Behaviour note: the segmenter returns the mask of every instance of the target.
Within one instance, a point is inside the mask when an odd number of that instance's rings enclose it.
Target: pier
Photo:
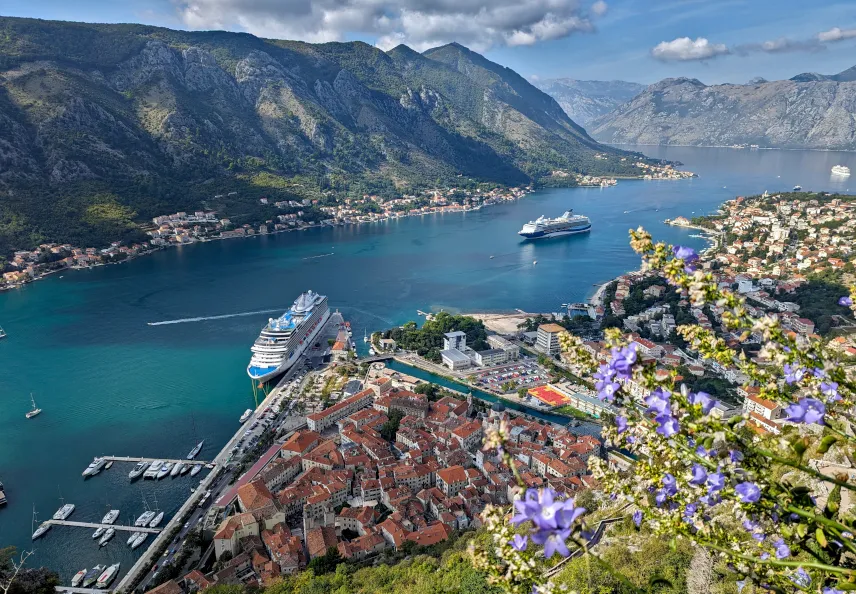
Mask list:
[[[155,534],[162,532],[162,528],[151,528],[145,527],[129,526],[118,524],[107,524],[82,522],[63,520],[55,520],[51,519],[43,523],[52,525],[67,526],[95,529],[102,528],[107,529],[112,528],[117,531],[138,532],[143,532]]]
[[[111,456],[102,456],[105,461],[136,463],[143,462],[151,463],[155,461],[159,461],[163,463],[170,463],[174,464],[178,463],[182,463],[186,465],[205,465],[211,463],[207,461],[180,459],[169,459],[145,457],[133,457]]]
[[[113,591],[109,589],[83,588],[79,587],[63,586],[56,586],[55,589],[59,593],[66,592],[74,594],[104,594]]]

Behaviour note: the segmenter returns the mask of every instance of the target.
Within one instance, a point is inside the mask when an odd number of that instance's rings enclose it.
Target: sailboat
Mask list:
[[[36,540],[45,534],[51,528],[51,524],[48,522],[44,522],[33,532],[32,536],[32,540]],[[34,505],[33,508],[33,513],[32,526],[34,527],[37,520],[37,514]]]
[[[75,504],[66,504],[60,490],[59,493],[60,497],[59,497],[62,504],[60,508],[57,510],[53,516],[53,520],[65,520],[74,512],[75,508]],[[59,485],[58,488],[59,491]]]
[[[364,331],[364,340],[363,338],[364,343],[367,343],[368,341],[367,331],[365,329]]]
[[[43,411],[39,408],[38,409],[34,400],[33,394],[31,392],[31,397],[32,409],[25,415],[28,420],[36,416]]]

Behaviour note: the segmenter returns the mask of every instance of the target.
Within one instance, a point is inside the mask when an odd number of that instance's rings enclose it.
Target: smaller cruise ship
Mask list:
[[[832,167],[831,172],[833,175],[844,176],[849,176],[851,173],[849,167],[842,165],[837,165]]]
[[[553,219],[542,216],[535,220],[526,223],[518,233],[527,239],[534,239],[588,232],[591,228],[591,223],[587,216],[575,215],[572,210],[568,210],[559,217]]]

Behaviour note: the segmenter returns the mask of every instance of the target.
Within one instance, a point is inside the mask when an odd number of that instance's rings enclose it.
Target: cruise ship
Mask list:
[[[849,167],[841,165],[836,165],[832,167],[831,172],[832,174],[842,176],[849,176],[851,173]]]
[[[574,215],[572,210],[569,210],[559,217],[552,219],[541,216],[537,220],[526,223],[518,234],[528,239],[532,239],[565,235],[587,232],[591,230],[591,223],[588,217],[580,215]]]
[[[251,349],[253,354],[246,372],[252,379],[264,382],[286,371],[295,364],[302,354],[312,343],[329,318],[330,314],[326,297],[309,290],[298,297],[288,311],[278,318],[272,318],[262,330]]]

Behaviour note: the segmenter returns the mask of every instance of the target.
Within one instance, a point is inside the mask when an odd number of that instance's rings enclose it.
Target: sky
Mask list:
[[[456,41],[533,80],[562,77],[592,80],[625,80],[647,84],[669,77],[694,77],[707,84],[742,83],[759,76],[772,81],[805,72],[836,73],[856,65],[856,2],[775,0],[491,0],[226,0],[2,0],[1,15],[93,22],[131,22],[191,30],[219,29],[246,32],[264,37],[315,42],[361,40],[387,50],[402,42],[419,51]]]

